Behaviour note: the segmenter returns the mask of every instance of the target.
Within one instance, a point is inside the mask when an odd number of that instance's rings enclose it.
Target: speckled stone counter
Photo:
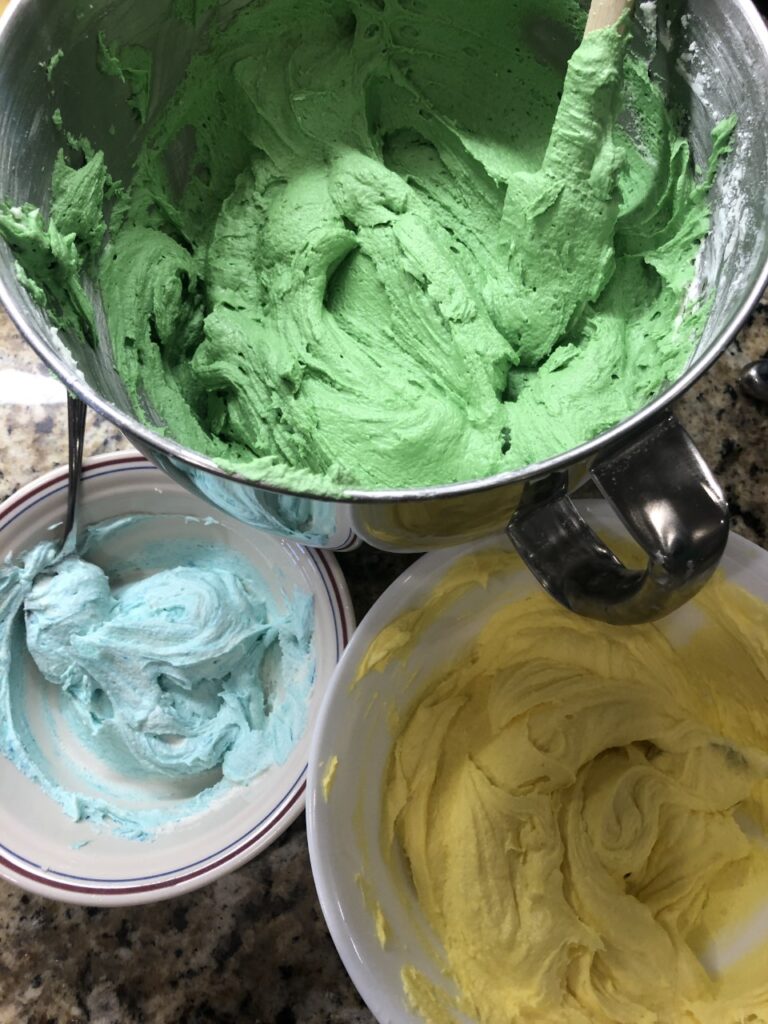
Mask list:
[[[369,1024],[373,1021],[348,980],[325,927],[312,884],[303,819],[298,821],[270,850],[239,871],[198,892],[161,904],[131,909],[101,910],[67,907],[27,895],[0,882],[0,1024],[241,1024]],[[768,303],[762,302],[739,337],[702,381],[677,405],[676,411],[725,487],[731,504],[734,530],[768,547],[768,409],[741,395],[737,385],[739,371],[749,360],[768,355]],[[0,498],[10,495],[20,484],[66,460],[65,393],[18,337],[0,312]],[[366,548],[340,557],[359,617],[413,558],[387,555]],[[90,417],[87,454],[123,448],[127,443],[109,423]]]

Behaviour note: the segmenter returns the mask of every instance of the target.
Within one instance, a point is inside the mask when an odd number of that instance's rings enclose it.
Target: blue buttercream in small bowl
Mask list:
[[[63,470],[29,486],[0,508],[0,691],[0,873],[49,896],[81,902],[125,903],[160,898],[203,884],[264,848],[301,811],[309,734],[321,694],[353,625],[344,583],[331,557],[208,513],[208,509],[143,460],[120,454],[91,461],[85,472],[82,507],[84,526],[76,544],[60,552],[54,531],[63,506]]]

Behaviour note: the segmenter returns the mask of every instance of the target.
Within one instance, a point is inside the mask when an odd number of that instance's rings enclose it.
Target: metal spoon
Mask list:
[[[76,543],[77,527],[77,514],[84,448],[84,441],[87,407],[84,401],[68,392],[68,445],[69,453],[67,507],[62,536],[62,549],[67,546],[71,536]]]
[[[740,381],[742,390],[749,396],[756,400],[763,402],[768,402],[768,357],[751,363],[742,371]]]

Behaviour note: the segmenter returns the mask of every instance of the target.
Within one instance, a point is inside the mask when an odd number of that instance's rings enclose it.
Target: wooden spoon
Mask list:
[[[544,362],[589,302],[597,299],[613,270],[611,255],[618,207],[617,195],[609,196],[605,189],[615,189],[611,135],[624,48],[609,38],[605,47],[588,35],[615,25],[630,7],[632,0],[591,0],[585,39],[586,57],[577,50],[568,65],[559,108],[541,167],[536,172],[522,172],[510,178],[504,226],[510,241],[510,270],[514,267],[515,285],[511,290],[505,281],[494,300],[497,320],[517,351],[522,367],[534,367]],[[595,191],[592,202],[585,203],[595,165],[607,181]],[[538,259],[522,264],[528,253],[535,253]],[[602,66],[610,60],[616,67]]]
[[[586,27],[585,34],[615,25],[624,13],[632,7],[632,0],[592,0],[589,11]]]

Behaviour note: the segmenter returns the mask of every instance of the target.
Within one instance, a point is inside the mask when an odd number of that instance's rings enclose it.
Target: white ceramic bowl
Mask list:
[[[122,905],[154,901],[193,890],[238,867],[268,846],[304,809],[309,741],[327,683],[354,627],[353,611],[344,580],[333,557],[241,524],[218,513],[213,523],[210,506],[189,494],[136,452],[101,456],[85,461],[80,512],[82,525],[130,513],[166,513],[200,518],[182,525],[191,540],[200,539],[226,545],[243,555],[275,590],[309,592],[314,598],[316,674],[305,732],[284,764],[270,768],[245,786],[233,788],[205,810],[144,842],[120,837],[107,830],[98,832],[87,822],[72,822],[52,799],[0,756],[0,876],[38,894],[80,904]],[[48,528],[64,519],[67,470],[58,469],[28,484],[0,506],[0,559],[19,554],[52,535]],[[29,675],[27,714],[33,724],[47,713],[50,692],[33,666]],[[62,730],[60,748],[54,755],[54,770],[66,773],[66,761],[88,757],[74,738]],[[160,520],[147,522],[148,540],[163,541],[163,531],[180,529]],[[106,770],[92,759],[86,765],[96,773]]]
[[[418,693],[412,682],[421,667],[426,671],[461,650],[502,602],[524,596],[539,586],[522,566],[491,582],[487,589],[477,587],[451,607],[450,613],[429,627],[409,652],[408,671],[399,673],[397,661],[353,687],[362,658],[382,629],[409,610],[420,606],[449,569],[466,554],[497,546],[509,550],[508,542],[498,537],[423,557],[394,582],[360,624],[331,681],[315,731],[310,756],[307,808],[310,855],[321,906],[337,949],[354,984],[380,1024],[424,1024],[405,1002],[400,975],[403,966],[414,965],[447,994],[456,994],[453,985],[440,972],[429,949],[441,948],[415,901],[406,908],[400,894],[413,890],[409,878],[396,879],[383,857],[380,836],[382,790],[385,770],[393,739],[388,723],[389,710],[406,711]],[[727,577],[768,602],[768,552],[732,534],[721,566]],[[624,534],[604,501],[578,503],[591,522],[610,537]],[[764,904],[739,942],[747,946],[768,939],[768,893]],[[683,637],[697,621],[689,605],[663,621],[669,636]],[[381,948],[371,907],[374,901],[380,906],[387,923],[387,947]],[[327,801],[323,793],[323,775],[332,757],[339,759]],[[365,881],[365,895],[359,881],[361,874]]]

